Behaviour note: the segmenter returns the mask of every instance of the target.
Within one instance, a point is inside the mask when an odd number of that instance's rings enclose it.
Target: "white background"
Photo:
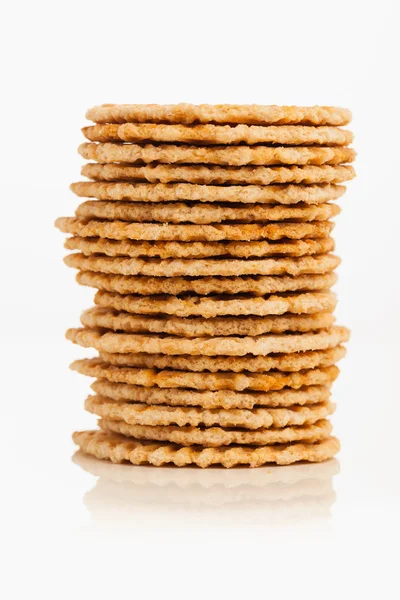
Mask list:
[[[2,14],[1,166],[1,363],[2,369],[1,434],[3,526],[1,540],[5,550],[4,598],[62,598],[109,597],[113,594],[154,598],[274,597],[325,598],[376,595],[392,599],[398,595],[399,483],[399,268],[399,33],[399,4],[394,0],[369,1],[179,2],[10,2]],[[216,482],[203,472],[179,475],[174,471],[143,470],[89,473],[71,461],[74,450],[70,435],[73,430],[93,426],[96,420],[82,410],[89,381],[68,371],[68,364],[85,352],[64,340],[64,329],[78,325],[81,310],[90,306],[93,291],[76,285],[73,272],[63,265],[63,236],[52,225],[57,216],[72,215],[78,201],[68,189],[70,181],[78,180],[81,161],[76,152],[87,107],[104,102],[169,103],[184,101],[196,103],[329,104],[352,108],[358,178],[349,184],[334,234],[343,263],[340,268],[338,322],[352,327],[353,335],[333,396],[339,407],[333,423],[343,446],[337,462],[315,473],[313,481],[297,472],[245,471]],[[98,462],[80,466],[99,470]]]

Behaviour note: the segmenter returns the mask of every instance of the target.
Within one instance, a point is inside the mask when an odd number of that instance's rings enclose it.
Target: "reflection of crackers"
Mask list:
[[[226,259],[217,258],[201,259],[173,259],[110,257],[94,255],[86,256],[80,253],[74,253],[64,257],[64,262],[70,267],[86,271],[101,272],[108,274],[124,275],[129,276],[142,275],[156,277],[218,276],[265,275],[285,275],[322,274],[334,270],[340,263],[340,259],[332,254],[291,258],[239,259],[232,258]]]
[[[223,427],[239,427],[252,430],[263,428],[281,428],[289,426],[299,426],[307,424],[312,424],[331,415],[334,411],[334,405],[330,402],[305,406],[299,406],[288,408],[258,408],[253,410],[233,409],[229,410],[221,409],[215,409],[209,410],[196,407],[183,407],[157,406],[138,403],[126,403],[99,396],[89,396],[85,402],[85,410],[108,420],[123,421],[131,425],[162,426],[176,425],[180,427],[196,427],[201,426],[212,427],[216,425]],[[141,437],[134,434],[133,437]]]
[[[282,256],[301,256],[327,253],[335,249],[334,240],[330,237],[318,239],[290,240],[279,242],[270,242],[264,241],[250,242],[137,242],[130,240],[119,241],[96,237],[92,238],[76,237],[67,238],[64,245],[68,250],[78,250],[87,255],[96,253],[111,256],[128,256],[133,258],[144,257],[156,257],[164,259],[171,258],[201,258],[225,256],[239,258]]]
[[[256,372],[264,372],[274,369],[282,371],[294,371],[330,366],[341,360],[347,352],[343,346],[338,346],[330,349],[298,353],[263,356],[227,357],[211,357],[173,356],[158,354],[153,355],[145,354],[120,354],[102,353],[101,357],[104,361],[117,366],[144,368],[169,369],[198,372],[203,371],[215,372],[220,371],[226,371],[239,372],[243,371]]]
[[[290,489],[297,492],[296,496],[319,495],[318,491],[324,492],[326,483],[331,491],[332,478],[339,474],[340,468],[338,459],[332,459],[317,465],[306,463],[299,465],[280,467],[273,466],[258,470],[240,469],[229,470],[215,469],[202,470],[194,469],[177,469],[173,468],[155,469],[149,466],[144,466],[140,469],[132,469],[129,464],[114,464],[104,461],[100,461],[77,450],[71,460],[91,476],[99,478],[105,484],[126,484],[126,489],[132,489],[133,493],[140,489],[152,488],[159,495],[162,488],[181,490],[194,488],[206,492],[213,490],[227,493],[227,497],[236,498],[234,491],[256,490],[265,491],[265,498],[269,497],[270,490],[272,499],[276,498],[276,492],[283,492],[285,497],[290,494]]]
[[[226,315],[256,315],[260,316],[281,315],[288,312],[296,314],[312,314],[333,310],[336,305],[336,296],[331,292],[300,293],[291,295],[272,295],[264,297],[251,297],[244,295],[231,296],[217,295],[204,297],[200,296],[190,296],[179,298],[172,295],[150,296],[122,295],[99,291],[95,297],[95,303],[101,306],[138,314],[167,314],[181,317],[200,316],[208,318]]]
[[[85,494],[84,502],[94,518],[98,515],[103,521],[109,506],[118,507],[118,514],[133,514],[138,507],[150,513],[157,505],[179,511],[200,508],[213,510],[213,516],[221,522],[221,518],[232,518],[231,512],[225,508],[244,510],[253,524],[260,519],[263,524],[269,519],[276,525],[277,518],[285,522],[307,516],[318,519],[322,513],[327,513],[335,498],[332,486],[332,479],[339,471],[339,464],[336,459],[314,464],[307,463],[283,466],[271,465],[257,469],[223,469],[219,468],[205,469],[177,469],[172,466],[159,469],[144,465],[139,469],[133,469],[129,463],[117,464],[95,458],[77,450],[72,459],[75,464],[97,479],[94,489]]]
[[[332,313],[319,313],[312,315],[289,315],[273,317],[219,317],[207,319],[201,317],[185,318],[170,316],[146,316],[114,311],[115,310],[99,307],[95,307],[85,311],[81,316],[81,322],[84,326],[102,328],[133,333],[143,332],[154,333],[164,333],[186,337],[192,337],[236,335],[262,335],[266,333],[281,333],[285,331],[314,331],[331,327],[335,320]]]
[[[84,237],[91,237],[96,236],[119,240],[128,239],[150,241],[215,241],[228,240],[249,241],[266,239],[277,240],[284,238],[294,239],[311,238],[324,238],[330,234],[334,226],[333,222],[327,221],[304,223],[280,222],[265,224],[218,224],[212,225],[180,224],[134,223],[119,221],[111,221],[89,220],[70,217],[59,217],[54,224],[63,232]]]
[[[332,457],[340,450],[340,444],[336,438],[330,437],[320,442],[314,443],[302,443],[282,444],[257,448],[237,446],[230,447],[206,448],[201,446],[185,447],[173,444],[159,442],[155,443],[139,441],[116,434],[100,431],[84,431],[74,433],[73,440],[84,452],[102,459],[109,459],[113,462],[119,463],[125,461],[129,461],[133,464],[139,464],[148,463],[159,466],[170,463],[180,466],[195,464],[203,468],[216,464],[221,464],[227,468],[242,464],[246,464],[252,467],[257,467],[268,463],[289,464],[303,460],[311,462],[320,462]]]
[[[260,429],[255,431],[240,429],[231,429],[219,427],[201,428],[190,427],[130,425],[122,421],[103,419],[98,423],[102,429],[142,440],[171,442],[185,446],[191,446],[199,444],[203,446],[212,447],[228,446],[232,444],[238,444],[258,446],[263,446],[300,441],[313,443],[327,438],[333,429],[328,420],[321,420],[314,424],[282,428]]]
[[[290,183],[303,184],[326,183],[341,183],[352,179],[356,175],[352,166],[333,166],[327,165],[319,166],[259,167],[224,167],[213,165],[196,165],[186,166],[161,164],[141,166],[133,166],[122,164],[111,164],[89,163],[82,167],[81,174],[89,179],[101,181],[147,181],[151,183],[165,183],[182,182],[198,184],[238,184],[267,185],[275,183]]]
[[[106,396],[118,401],[132,401],[155,405],[166,404],[173,406],[200,406],[207,409],[216,409],[223,408],[227,410],[236,408],[251,409],[258,406],[277,407],[283,407],[297,405],[309,405],[328,401],[330,397],[330,386],[304,386],[299,389],[287,388],[278,391],[260,392],[249,391],[245,392],[238,392],[230,390],[216,391],[202,391],[180,388],[163,388],[153,387],[149,388],[123,383],[116,383],[110,382],[104,379],[94,381],[91,387],[97,394]]]
[[[304,275],[295,277],[289,276],[257,276],[229,277],[225,278],[219,277],[207,277],[191,278],[179,277],[175,278],[161,277],[129,276],[113,275],[84,271],[79,271],[75,279],[82,285],[96,288],[105,292],[124,294],[152,295],[163,294],[177,295],[189,292],[206,296],[210,294],[229,294],[250,293],[255,296],[262,296],[273,293],[285,292],[323,290],[329,289],[336,283],[337,277],[333,271],[322,275]]]
[[[208,339],[200,338],[178,338],[174,336],[166,336],[139,334],[122,334],[87,328],[79,329],[69,329],[66,334],[67,339],[84,347],[91,347],[101,352],[113,352],[128,353],[145,352],[151,354],[186,354],[212,356],[216,355],[231,356],[243,356],[247,354],[264,355],[279,352],[288,353],[331,348],[349,339],[349,330],[344,327],[334,326],[328,330],[316,333],[282,334],[251,337],[217,337]]]
[[[189,223],[200,224],[213,224],[228,221],[239,221],[243,223],[271,222],[288,220],[309,222],[314,221],[326,221],[340,213],[340,208],[335,204],[327,203],[316,205],[300,205],[288,206],[282,205],[270,206],[261,204],[224,206],[211,203],[207,204],[193,205],[185,203],[133,203],[112,201],[111,202],[95,200],[85,202],[78,206],[75,216],[85,219],[119,220],[133,222]]]
[[[326,164],[335,165],[354,161],[355,151],[349,148],[337,147],[293,147],[243,146],[229,147],[223,146],[205,147],[165,144],[158,145],[148,144],[143,145],[112,143],[84,143],[79,146],[78,151],[83,158],[103,163],[121,162],[126,163],[150,163],[154,162],[172,164],[210,164],[236,166],[247,165],[320,165]]]
[[[319,204],[340,198],[345,190],[345,186],[330,184],[308,185],[280,185],[258,186],[231,186],[227,187],[181,183],[174,184],[121,183],[82,182],[71,183],[71,190],[80,197],[92,197],[104,200],[128,200],[132,202],[169,202],[182,201],[215,202],[278,204],[295,204],[302,202],[309,204]]]
[[[148,104],[104,104],[87,109],[86,118],[97,123],[124,123],[128,122],[173,123],[193,124],[198,123],[238,123],[261,124],[274,123],[280,125],[290,124],[321,125],[347,125],[351,119],[351,112],[347,109],[339,107],[321,106],[300,107],[296,106],[219,104],[219,105],[179,103],[166,105]]]
[[[336,366],[332,366],[320,369],[319,368],[289,373],[274,371],[266,373],[238,373],[220,372],[214,373],[202,372],[198,373],[182,371],[128,368],[118,367],[105,363],[99,358],[75,360],[71,365],[72,369],[87,376],[105,379],[112,382],[125,383],[147,387],[174,388],[191,388],[199,390],[233,390],[238,391],[249,390],[262,391],[279,390],[285,387],[291,387],[299,390],[302,386],[317,385],[330,385],[338,376],[339,370]]]

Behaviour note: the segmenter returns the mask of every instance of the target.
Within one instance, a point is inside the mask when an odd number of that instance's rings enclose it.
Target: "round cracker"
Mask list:
[[[280,276],[208,277],[189,278],[179,277],[174,278],[156,277],[110,275],[88,271],[79,271],[76,277],[77,282],[82,285],[96,288],[105,292],[115,292],[121,294],[133,294],[148,295],[167,294],[176,295],[190,293],[206,296],[210,294],[234,294],[249,293],[255,296],[262,296],[273,293],[324,290],[330,289],[337,282],[337,276],[333,271],[322,275],[303,275],[295,277],[289,276],[284,277]]]
[[[78,250],[87,256],[91,254],[103,254],[107,256],[128,256],[133,258],[146,257],[155,257],[164,259],[171,258],[205,258],[219,256],[228,256],[239,258],[282,256],[301,256],[328,253],[334,250],[335,246],[333,238],[329,237],[317,239],[293,240],[284,240],[276,242],[259,241],[254,242],[137,242],[130,240],[117,241],[104,238],[84,238],[77,236],[67,238],[64,245],[68,250]]]
[[[277,258],[237,259],[233,258],[225,259],[218,258],[200,259],[172,259],[111,257],[96,255],[87,256],[80,253],[73,253],[64,258],[65,264],[75,269],[119,275],[132,276],[140,275],[156,277],[219,276],[266,275],[285,275],[322,274],[334,270],[340,263],[340,258],[332,254],[291,258]]]
[[[351,162],[355,159],[355,152],[352,148],[334,147],[304,147],[232,146],[215,146],[211,147],[165,144],[156,145],[150,144],[140,145],[136,144],[104,143],[84,143],[79,146],[78,151],[83,158],[103,163],[113,163],[118,162],[134,164],[150,163],[183,164],[213,164],[225,166],[232,166],[253,165],[257,166],[278,165],[321,165],[325,164],[334,165]]]
[[[332,313],[319,313],[311,315],[289,315],[273,317],[219,317],[208,319],[200,317],[189,318],[157,316],[146,316],[121,312],[106,308],[95,307],[85,311],[81,316],[82,325],[94,328],[102,328],[133,333],[164,333],[186,337],[193,337],[237,335],[262,335],[266,333],[281,333],[285,331],[314,331],[331,327],[335,320]]]
[[[198,165],[184,166],[156,164],[157,165],[135,166],[123,164],[110,164],[88,163],[82,167],[81,174],[90,179],[101,181],[147,181],[153,183],[163,183],[182,182],[198,184],[239,184],[268,185],[274,183],[292,183],[303,184],[326,183],[342,183],[354,178],[355,172],[352,166],[346,165],[335,166],[325,165],[321,166],[259,167],[224,167],[212,165]]]
[[[200,446],[188,447],[162,442],[140,442],[134,439],[104,431],[92,430],[73,433],[73,441],[84,452],[102,459],[108,459],[115,463],[127,461],[137,465],[149,463],[158,466],[171,463],[181,467],[193,464],[203,468],[216,464],[229,468],[242,464],[252,467],[258,467],[268,463],[289,464],[305,460],[311,462],[321,462],[335,455],[340,449],[339,441],[333,437],[328,437],[320,442],[312,443],[302,443],[282,444],[257,448],[242,446],[212,448]]]
[[[89,412],[108,420],[122,421],[131,425],[160,426],[197,427],[201,426],[210,427],[218,426],[223,427],[238,427],[252,430],[256,429],[279,428],[312,424],[333,414],[335,407],[333,403],[328,402],[306,406],[297,406],[289,408],[259,408],[252,410],[234,409],[230,410],[220,409],[209,410],[196,407],[175,407],[134,403],[127,403],[100,396],[89,396],[85,402],[85,409]]]
[[[245,124],[225,125],[208,124],[189,126],[178,124],[161,124],[157,125],[149,123],[129,124],[99,124],[92,126],[84,127],[82,131],[85,137],[92,142],[108,143],[112,142],[184,144],[199,146],[228,145],[230,146],[246,144],[250,146],[257,144],[267,144],[283,146],[346,146],[352,142],[354,138],[352,132],[332,126],[292,126],[288,125],[278,126],[258,126]]]
[[[105,419],[101,419],[98,425],[106,431],[110,431],[139,439],[154,441],[167,441],[177,443],[183,446],[190,446],[199,444],[209,447],[219,447],[234,444],[261,446],[299,441],[306,442],[316,442],[327,438],[333,429],[328,420],[320,420],[314,424],[282,428],[262,429],[255,431],[239,429],[230,429],[219,427],[201,428],[189,427],[132,425],[124,422]]]
[[[225,372],[210,373],[204,372],[198,373],[182,371],[126,368],[114,366],[104,362],[99,358],[75,360],[71,365],[71,369],[87,376],[103,379],[117,383],[127,383],[133,385],[148,387],[173,388],[192,388],[198,390],[231,390],[240,391],[247,390],[263,391],[278,390],[288,387],[298,389],[304,386],[317,385],[329,385],[338,377],[339,369],[335,366],[312,369],[290,373],[281,372],[255,373],[235,373]]]
[[[122,221],[107,221],[82,219],[71,217],[59,217],[54,225],[63,232],[84,237],[91,237],[96,236],[119,240],[128,239],[150,241],[213,241],[227,240],[248,241],[268,239],[277,240],[284,238],[295,239],[310,238],[324,238],[330,234],[334,226],[331,221],[321,221],[309,223],[301,223],[281,222],[264,224],[218,224],[208,225],[186,224],[129,223]]]
[[[136,296],[132,295],[124,296],[117,294],[98,291],[95,297],[95,303],[100,306],[130,313],[141,314],[162,314],[182,317],[199,316],[207,318],[229,315],[235,316],[244,315],[255,315],[259,316],[280,315],[285,313],[302,314],[313,314],[321,312],[332,311],[336,305],[336,296],[331,292],[302,293],[290,295],[272,295],[268,297],[249,297],[244,295],[224,296],[219,295],[206,297],[196,296],[187,296],[180,298],[172,295],[168,296]]]
[[[249,204],[255,203],[268,204],[296,204],[300,202],[313,205],[339,199],[345,191],[345,186],[332,184],[298,185],[289,184],[283,185],[256,186],[252,185],[240,186],[228,186],[197,185],[185,183],[169,184],[129,183],[79,182],[74,182],[70,187],[73,192],[80,197],[93,197],[102,200],[128,200],[132,202],[166,202],[185,201],[208,202],[225,202]]]
[[[104,104],[87,109],[86,118],[97,123],[123,123],[127,122],[178,123],[190,124],[199,123],[258,123],[262,124],[271,123],[282,125],[287,124],[342,125],[348,124],[351,119],[351,112],[346,108],[327,106],[312,106],[308,107],[250,104],[252,105],[222,104],[213,105],[207,104],[198,104],[181,103],[168,105],[148,104]]]
[[[199,204],[176,203],[158,204],[146,203],[110,202],[97,200],[82,203],[77,209],[75,214],[77,218],[88,219],[115,220],[134,222],[191,223],[203,225],[220,223],[226,221],[237,221],[241,224],[246,223],[250,224],[291,220],[299,222],[326,221],[340,214],[340,208],[335,204],[327,203],[314,206],[306,205],[284,206],[266,206],[261,204],[224,206],[217,204]]]
[[[213,356],[217,355],[230,356],[243,356],[247,354],[260,355],[265,355],[273,353],[288,353],[331,348],[349,340],[349,330],[344,327],[334,326],[328,330],[316,333],[287,334],[281,334],[251,337],[231,337],[197,338],[180,338],[173,336],[161,336],[154,334],[122,334],[87,328],[75,329],[69,329],[66,333],[67,339],[83,347],[91,347],[100,352],[132,353],[143,352],[151,354],[184,354]]]
[[[345,356],[346,350],[342,345],[330,349],[289,354],[280,354],[264,356],[223,357],[173,356],[157,354],[151,355],[142,353],[136,354],[113,354],[105,352],[99,357],[104,361],[116,366],[125,367],[168,369],[198,372],[205,371],[215,372],[222,371],[240,372],[244,371],[253,372],[264,372],[276,369],[283,371],[296,371],[318,367],[327,367],[335,364]],[[102,395],[110,395],[103,392],[98,392]]]
[[[324,385],[304,386],[298,389],[290,388],[285,388],[276,391],[260,392],[251,391],[241,392],[230,390],[211,391],[207,390],[197,390],[182,388],[164,388],[152,387],[148,388],[132,384],[111,382],[105,379],[95,380],[91,387],[96,393],[113,399],[117,401],[138,402],[154,405],[185,406],[199,406],[206,409],[217,409],[222,408],[228,410],[236,408],[245,409],[252,409],[256,407],[281,407],[310,405],[328,401],[330,397],[330,384]]]

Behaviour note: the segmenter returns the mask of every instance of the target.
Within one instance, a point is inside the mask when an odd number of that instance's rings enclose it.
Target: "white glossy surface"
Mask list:
[[[1,42],[3,49],[1,151],[1,367],[2,544],[4,551],[0,584],[3,598],[189,598],[398,598],[399,480],[399,236],[399,180],[398,3],[394,1],[279,2],[82,2],[55,3],[40,1],[9,4]],[[78,179],[81,161],[76,151],[86,108],[99,102],[182,102],[337,104],[353,109],[358,178],[348,186],[334,233],[343,263],[340,268],[338,322],[351,326],[353,335],[333,397],[339,407],[333,422],[343,448],[337,460],[323,465],[231,471],[204,471],[121,467],[99,463],[76,454],[70,436],[73,429],[93,427],[96,420],[82,410],[89,382],[66,368],[73,359],[89,354],[63,340],[64,329],[78,325],[80,310],[91,306],[93,291],[75,285],[73,272],[62,265],[62,235],[52,227],[56,216],[71,214],[79,201],[67,190],[70,182]]]

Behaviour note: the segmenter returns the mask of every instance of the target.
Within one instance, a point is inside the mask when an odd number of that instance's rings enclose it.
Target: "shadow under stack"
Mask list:
[[[72,439],[86,453],[116,462],[210,466],[262,465],[327,460],[339,451],[339,441],[331,435],[331,386],[339,372],[336,363],[344,356],[349,330],[334,323],[335,295],[330,291],[336,280],[335,269],[341,261],[333,254],[332,219],[340,212],[336,202],[346,190],[342,184],[354,177],[352,133],[341,127],[350,123],[350,112],[342,108],[244,105],[101,105],[88,110],[87,116],[94,124],[82,129],[87,140],[78,150],[87,161],[81,172],[88,180],[71,185],[73,192],[84,199],[73,217],[60,217],[55,225],[68,235],[66,264],[78,270],[77,282],[96,289],[93,307],[81,314],[82,328],[68,330],[66,337],[78,345],[97,349],[99,357],[74,361],[72,369],[96,379],[84,408],[99,417],[99,430],[75,432]]]

